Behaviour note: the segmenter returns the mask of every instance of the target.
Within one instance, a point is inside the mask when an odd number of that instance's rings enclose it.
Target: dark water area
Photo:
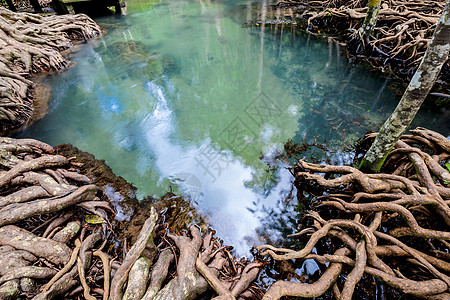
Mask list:
[[[129,1],[129,15],[124,17],[108,17],[95,20],[109,31],[101,40],[89,42],[70,58],[78,64],[66,72],[46,78],[44,83],[51,87],[50,113],[43,119],[17,136],[40,139],[52,145],[69,143],[106,161],[113,171],[137,187],[141,197],[148,195],[159,197],[170,190],[187,195],[227,244],[235,245],[238,254],[246,254],[252,245],[270,241],[276,243],[292,232],[298,212],[291,176],[284,163],[273,158],[282,152],[285,142],[320,141],[337,150],[322,153],[323,157],[340,164],[351,162],[353,154],[339,147],[352,144],[368,131],[376,131],[392,111],[399,99],[389,88],[392,78],[370,73],[347,60],[340,44],[293,32],[288,28],[245,28],[240,26],[246,21],[265,14],[270,7],[268,3],[257,4],[247,1],[209,2],[211,1]],[[425,126],[446,135],[450,134],[449,125],[443,111],[425,110],[419,113],[413,126]]]

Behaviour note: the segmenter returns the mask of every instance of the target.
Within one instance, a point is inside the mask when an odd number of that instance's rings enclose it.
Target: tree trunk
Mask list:
[[[450,1],[447,1],[440,19],[437,25],[433,36],[420,65],[410,82],[397,107],[384,124],[371,147],[362,160],[360,167],[362,169],[369,169],[378,173],[389,152],[401,136],[409,126],[416,114],[435,82],[444,63],[447,61],[450,49]]]
[[[363,38],[368,41],[373,32],[377,22],[380,9],[381,5],[381,0],[369,0],[368,8],[366,17],[361,28]]]

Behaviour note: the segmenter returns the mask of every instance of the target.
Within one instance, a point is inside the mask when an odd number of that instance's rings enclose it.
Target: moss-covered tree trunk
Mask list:
[[[434,84],[444,63],[447,61],[450,49],[450,1],[447,1],[440,19],[437,25],[432,39],[427,49],[424,57],[419,67],[410,82],[397,107],[384,124],[371,147],[364,157],[362,162],[360,168],[365,169],[370,169],[375,172],[379,171],[390,150],[409,126],[427,95]]]
[[[366,15],[365,19],[361,28],[362,33],[362,37],[366,40],[370,39],[369,38],[372,34],[376,25],[381,5],[381,0],[369,0],[367,15]]]

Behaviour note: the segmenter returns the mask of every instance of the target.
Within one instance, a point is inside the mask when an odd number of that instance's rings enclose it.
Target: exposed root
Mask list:
[[[268,245],[256,247],[264,255],[268,255],[275,260],[312,259],[321,264],[331,263],[317,282],[309,285],[282,281],[275,282],[267,292],[263,299],[277,299],[283,296],[317,297],[330,290],[341,299],[351,299],[358,284],[367,285],[368,275],[376,277],[394,289],[418,297],[445,297],[450,286],[449,255],[440,255],[448,250],[450,212],[449,207],[449,172],[444,165],[449,162],[449,141],[444,137],[434,132],[421,128],[411,131],[415,134],[404,136],[396,145],[384,169],[385,173],[375,174],[366,174],[349,166],[316,165],[300,160],[295,168],[296,186],[300,189],[315,195],[312,205],[313,210],[308,213],[302,221],[299,233],[291,236],[296,237],[311,234],[305,246],[300,250],[278,248]],[[347,280],[339,280],[343,274]],[[375,138],[372,133],[367,139]]]
[[[163,282],[167,277],[170,265],[174,258],[174,256],[169,248],[160,253],[159,257],[157,261],[154,265],[150,276],[151,280],[146,292],[142,298],[142,300],[152,300],[160,290]]]
[[[0,205],[0,249],[0,296],[9,293],[39,300],[56,298],[73,299],[81,297],[88,299],[194,299],[208,294],[214,296],[207,281],[196,269],[201,267],[210,283],[218,282],[221,289],[217,299],[223,299],[223,291],[227,291],[228,299],[234,299],[245,293],[247,298],[254,298],[254,293],[261,290],[253,284],[263,264],[258,262],[250,263],[240,261],[240,267],[236,269],[236,262],[219,240],[213,237],[212,230],[202,236],[200,229],[192,225],[189,235],[177,235],[166,232],[167,225],[161,224],[157,211],[152,207],[136,241],[128,248],[127,243],[117,240],[113,228],[115,213],[102,190],[91,183],[90,179],[72,169],[67,158],[54,154],[53,148],[37,141],[0,138]],[[30,288],[24,283],[34,279],[35,288]]]
[[[302,1],[298,0],[279,0],[272,12],[267,13],[268,19],[249,22],[248,25],[259,25],[264,22],[269,26],[277,26],[277,24],[292,24],[292,26],[300,26],[310,34],[322,36],[324,34],[336,37],[347,45],[351,56],[367,61],[374,67],[383,71],[393,70],[395,74],[404,76],[409,81],[422,60],[446,1],[442,0],[435,1],[421,0],[414,1],[400,0],[386,0],[381,2],[378,21],[373,34],[368,41],[362,38],[361,27],[367,12],[367,1],[317,0]],[[450,91],[445,83],[435,86],[443,92],[435,95],[445,97]],[[448,62],[439,76],[448,81],[450,67]]]
[[[51,262],[55,264],[59,264],[67,262],[71,252],[69,247],[61,243],[56,242],[50,239],[43,238],[35,235],[28,231],[13,225],[8,225],[0,228],[0,244],[12,246],[17,249],[28,251],[38,257],[46,258]]]
[[[45,70],[60,70],[67,67],[69,63],[60,53],[60,51],[72,47],[72,39],[89,39],[101,35],[101,30],[93,20],[83,14],[58,16],[45,16],[27,13],[14,13],[0,6],[0,133],[24,123],[30,118],[33,110],[33,99],[31,91],[34,84],[23,77]]]
[[[133,265],[129,273],[128,283],[123,299],[126,300],[140,300],[143,296],[146,291],[147,284],[151,263],[146,257],[140,257]]]
[[[71,269],[74,264],[76,263],[78,255],[81,245],[81,243],[77,240],[75,249],[73,251],[71,257],[69,261],[56,275],[43,287],[42,291],[45,292],[60,278]]]
[[[129,272],[133,265],[139,258],[146,247],[148,243],[153,243],[152,237],[153,231],[155,227],[157,219],[156,213],[153,208],[150,218],[146,221],[140,234],[136,242],[127,254],[123,262],[117,271],[111,283],[111,298],[115,299],[119,299],[122,294],[122,288],[126,281]]]
[[[105,253],[100,250],[98,250],[93,252],[93,255],[98,256],[101,260],[103,264],[104,283],[103,290],[103,300],[105,300],[109,299],[110,285],[111,270],[110,261],[108,257]]]
[[[79,277],[83,288],[84,294],[84,298],[88,300],[95,300],[96,298],[91,295],[90,294],[90,289],[86,281],[85,270],[82,262],[79,256],[77,259],[77,265]]]

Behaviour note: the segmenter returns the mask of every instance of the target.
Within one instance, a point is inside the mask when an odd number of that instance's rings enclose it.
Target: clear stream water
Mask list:
[[[196,207],[204,214],[226,243],[234,245],[238,254],[245,254],[253,243],[263,243],[263,236],[276,240],[281,236],[280,229],[290,223],[295,206],[286,206],[284,201],[291,190],[292,177],[282,164],[270,159],[282,150],[287,139],[298,141],[327,140],[327,144],[334,147],[355,141],[368,130],[377,130],[395,106],[398,99],[387,87],[392,80],[375,76],[347,61],[340,46],[329,41],[292,33],[290,29],[279,26],[270,30],[262,28],[245,28],[241,26],[245,21],[267,14],[268,3],[257,4],[247,1],[229,1],[225,4],[215,1],[187,1],[173,0],[157,2],[129,1],[129,15],[125,17],[109,17],[96,20],[109,31],[102,39],[88,43],[71,58],[77,66],[61,74],[48,77],[44,82],[53,88],[49,115],[18,136],[38,138],[51,144],[70,143],[106,161],[113,171],[138,187],[140,195],[160,196],[170,189],[189,195]],[[416,125],[425,125],[448,135],[449,128],[441,112],[430,113],[424,109],[416,119]],[[339,163],[349,162],[351,154],[328,154]]]

